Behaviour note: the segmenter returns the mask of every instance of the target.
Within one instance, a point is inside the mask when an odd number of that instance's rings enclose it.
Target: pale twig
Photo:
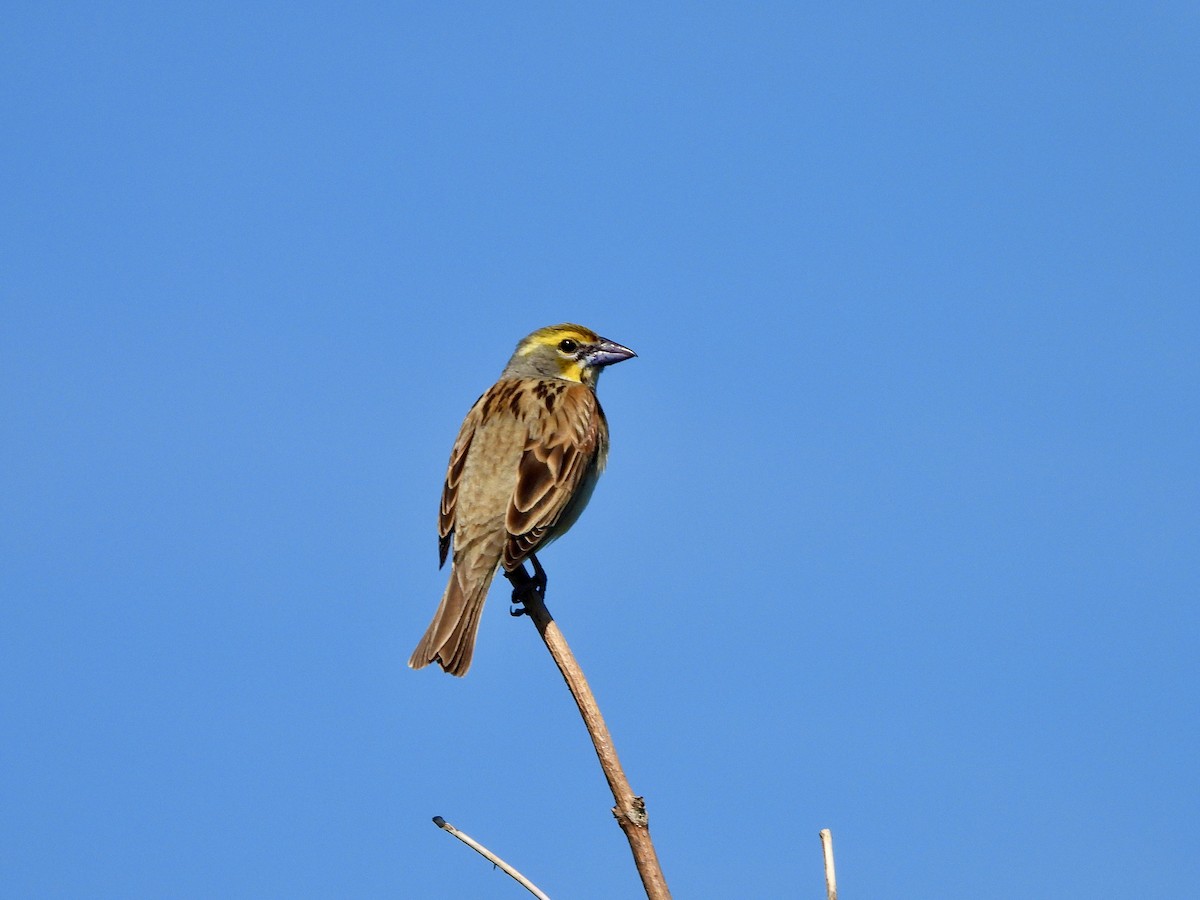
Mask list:
[[[823,855],[827,896],[827,900],[837,900],[837,891],[832,841],[831,829],[822,829],[819,833]]]
[[[522,569],[506,575],[515,586],[514,598],[524,605],[524,613],[532,619],[565,681],[579,709],[616,803],[613,813],[628,840],[640,877],[649,900],[670,900],[670,894],[648,828],[648,818],[643,797],[634,795],[620,763],[610,734],[586,679],[566,641],[544,603],[544,574],[533,559],[537,579],[530,579]]]
[[[435,816],[432,821],[441,829],[448,832],[486,858],[509,875],[540,900],[550,900],[545,894],[514,868],[475,840],[459,830],[439,816]]]

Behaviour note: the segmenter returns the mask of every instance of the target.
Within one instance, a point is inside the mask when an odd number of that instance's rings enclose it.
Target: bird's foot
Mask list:
[[[544,601],[547,582],[546,572],[534,554],[529,556],[534,571],[532,576],[527,573],[523,564],[511,572],[503,573],[513,586],[512,599],[513,604],[510,608],[510,615],[517,617],[527,614],[526,604],[532,599],[538,602]]]

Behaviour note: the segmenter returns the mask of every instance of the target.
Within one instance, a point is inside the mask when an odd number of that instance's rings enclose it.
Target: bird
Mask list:
[[[633,350],[604,338],[582,325],[566,323],[538,329],[520,341],[497,382],[483,393],[467,414],[452,449],[441,496],[439,519],[439,568],[451,557],[450,578],[434,618],[409,659],[408,666],[416,670],[435,662],[448,674],[464,676],[471,665],[482,608],[496,572],[514,573],[528,559],[544,580],[535,552],[561,536],[573,525],[588,502],[608,457],[609,433],[606,417],[595,394],[598,378],[605,367],[637,356]]]

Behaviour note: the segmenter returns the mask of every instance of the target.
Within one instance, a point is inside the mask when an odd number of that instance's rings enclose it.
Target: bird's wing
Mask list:
[[[468,453],[480,420],[481,411],[485,398],[489,395],[485,393],[477,401],[466,416],[452,450],[441,497],[439,516],[439,567],[443,566],[447,558],[455,525],[456,503]]]
[[[587,480],[597,475],[607,450],[607,426],[593,390],[582,385],[573,385],[556,392],[556,400],[546,412],[525,417],[530,426],[529,435],[519,461],[516,483],[506,516],[506,528],[509,533],[502,560],[505,570],[513,570],[549,536],[580,490],[591,491]],[[543,401],[530,397],[530,402],[541,405]]]

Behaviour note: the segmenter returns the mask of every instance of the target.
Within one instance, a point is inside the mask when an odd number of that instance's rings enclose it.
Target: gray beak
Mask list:
[[[611,341],[602,338],[587,349],[585,356],[589,366],[600,368],[637,356],[633,350]]]

